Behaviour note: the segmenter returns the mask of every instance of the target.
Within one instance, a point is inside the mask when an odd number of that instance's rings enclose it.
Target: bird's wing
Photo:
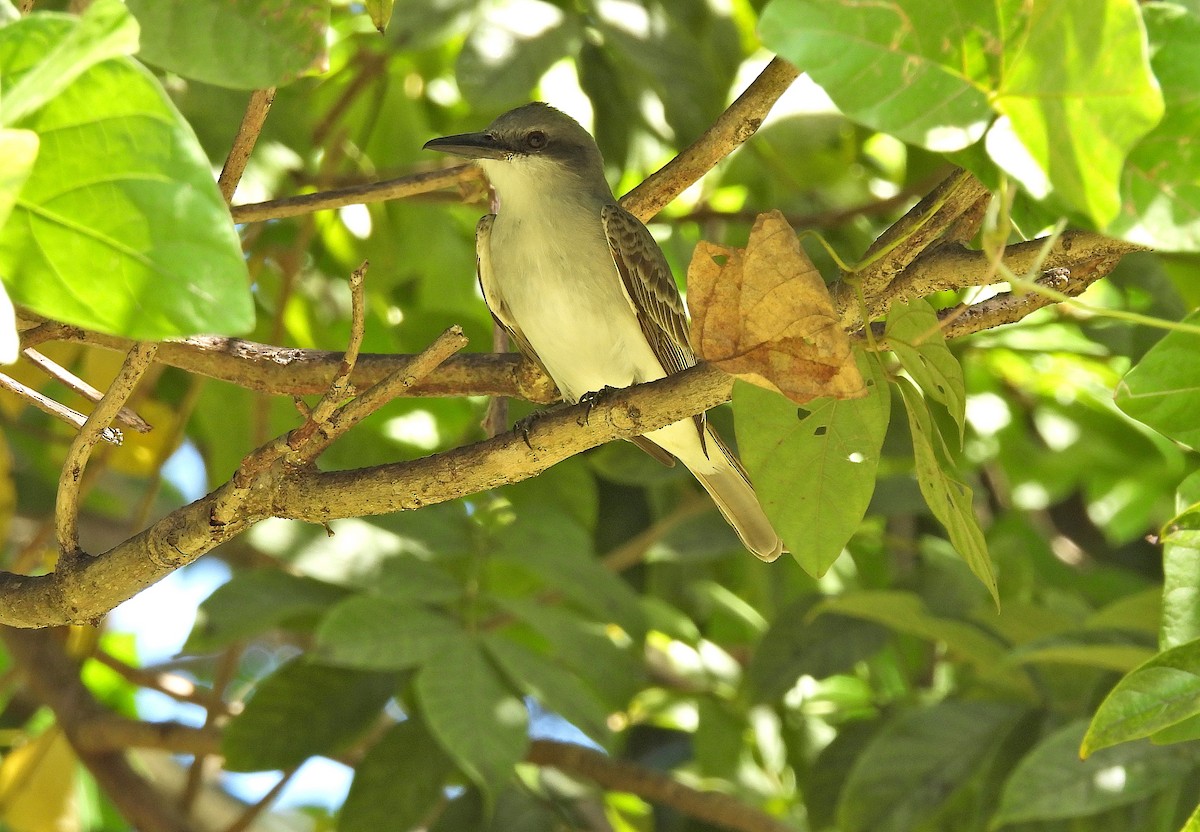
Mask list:
[[[614,262],[620,275],[627,296],[638,318],[642,331],[667,374],[671,374],[695,365],[696,360],[689,343],[685,308],[665,257],[650,233],[640,220],[617,205],[606,205],[602,210],[602,221]]]
[[[602,210],[602,221],[613,259],[621,278],[625,293],[636,314],[643,333],[666,373],[672,374],[696,365],[696,359],[690,345],[685,307],[665,257],[645,225],[633,215],[617,205],[605,205]],[[705,422],[707,417],[702,413],[693,417],[703,449],[707,455]]]
[[[538,365],[549,378],[548,371],[513,319],[511,313],[497,289],[495,278],[492,270],[490,252],[490,234],[496,214],[487,214],[481,218],[477,225],[476,232],[477,278],[486,304],[497,323],[509,334],[510,338],[524,357]]]

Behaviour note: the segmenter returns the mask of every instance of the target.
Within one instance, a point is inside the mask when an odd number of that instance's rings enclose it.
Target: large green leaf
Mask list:
[[[765,45],[810,74],[848,116],[872,128],[894,135],[908,143],[943,152],[962,149],[980,139],[993,114],[987,98],[989,36],[998,29],[994,4],[969,0],[897,0],[874,3],[833,3],[820,0],[773,0],[763,13],[758,27]]]
[[[992,828],[1013,823],[1083,817],[1140,801],[1179,782],[1195,767],[1197,750],[1183,746],[1160,747],[1143,740],[1100,751],[1081,761],[1077,753],[1088,724],[1081,720],[1063,727],[1045,739],[1023,758],[1005,783],[999,807],[992,819]]]
[[[322,622],[317,634],[317,654],[328,663],[368,669],[402,669],[424,663],[460,641],[465,632],[459,624],[451,618],[412,601],[395,600],[391,598],[363,595],[347,599],[333,608]]]
[[[395,685],[395,675],[321,666],[298,659],[285,665],[261,683],[244,710],[225,730],[222,745],[226,768],[231,771],[287,769],[298,765],[312,755],[334,755],[360,736],[377,720]]]
[[[839,828],[848,832],[901,832],[921,827],[986,760],[993,750],[1013,728],[1023,712],[1019,707],[996,702],[949,701],[903,715],[883,729],[859,756],[842,791],[838,812]]]
[[[117,0],[95,0],[84,12],[18,82],[5,89],[0,114],[0,126],[11,126],[46,104],[65,89],[90,67],[111,58],[133,54],[138,48],[138,25],[124,5]],[[24,45],[38,49],[33,29],[27,29],[21,37],[30,38]]]
[[[283,85],[324,62],[329,15],[329,0],[128,0],[128,5],[142,26],[140,58],[182,76],[211,84],[240,89],[252,89]]]
[[[1172,331],[1155,344],[1125,376],[1116,389],[1115,402],[1125,413],[1173,439],[1195,448],[1200,447],[1200,422],[1194,416],[1200,409],[1200,362],[1193,360],[1200,351],[1200,334],[1184,331]],[[1200,325],[1200,314],[1193,314],[1184,319],[1187,324]]]
[[[446,777],[454,770],[453,764],[420,721],[411,717],[406,721],[394,726],[375,743],[355,769],[354,779],[340,814],[338,828],[343,832],[377,832],[384,829],[408,830],[419,827],[443,797]]]
[[[1122,179],[1122,210],[1108,230],[1111,234],[1161,250],[1200,251],[1200,152],[1194,142],[1195,126],[1200,118],[1200,18],[1177,5],[1164,3],[1144,3],[1142,10],[1151,45],[1151,64],[1165,99],[1164,118],[1130,153]]]
[[[943,526],[956,550],[988,590],[999,606],[999,599],[996,577],[983,535],[974,511],[972,489],[946,471],[950,464],[945,443],[929,411],[926,401],[906,379],[898,378],[897,383],[904,399],[913,443],[918,483],[930,510]]]
[[[245,332],[254,320],[247,270],[230,216],[193,132],[148,72],[128,58],[112,58],[90,66],[55,96],[12,125],[36,132],[41,143],[36,163],[0,236],[0,272],[14,301],[57,320],[141,339],[154,339],[208,332],[227,334]],[[0,86],[16,86],[56,58],[56,48],[82,25],[62,16],[33,15],[0,30]]]
[[[735,383],[733,400],[738,446],[764,508],[797,561],[810,575],[821,576],[833,564],[861,523],[874,491],[879,455],[890,416],[890,393],[878,363],[860,354],[858,363],[870,395],[859,399],[817,399],[800,408],[778,394],[744,383]]]
[[[1087,217],[1099,228],[1107,226],[1120,211],[1119,179],[1128,152],[1158,122],[1164,112],[1162,95],[1150,67],[1145,34],[1136,0],[1044,0],[1035,4],[1007,0],[999,3],[1003,41],[1003,73],[991,103],[1002,116],[986,135],[989,156],[1039,200],[1053,193],[1057,204]]]
[[[527,730],[528,715],[524,704],[515,696],[484,655],[478,643],[465,636],[445,647],[421,668],[416,678],[415,689],[422,713],[432,735],[462,770],[486,793],[494,797],[513,774],[513,766],[523,757],[528,743]]]
[[[1148,736],[1200,713],[1200,639],[1170,649],[1152,658],[1122,678],[1104,700],[1094,715],[1081,747],[1081,753],[1086,756],[1100,749]]]
[[[944,405],[958,426],[960,444],[965,427],[965,384],[961,365],[947,347],[938,317],[931,304],[923,299],[915,299],[911,302],[895,304],[891,307],[886,322],[885,335],[889,347],[926,396]]]

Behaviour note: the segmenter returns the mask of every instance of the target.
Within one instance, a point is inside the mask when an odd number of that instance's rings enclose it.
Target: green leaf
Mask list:
[[[0,364],[10,364],[17,360],[20,350],[20,337],[16,327],[15,309],[4,288],[3,283],[0,283]],[[12,506],[5,500],[0,505],[0,528],[6,532]]]
[[[1171,331],[1142,356],[1141,360],[1124,376],[1115,391],[1115,402],[1122,411],[1170,438],[1194,448],[1200,448],[1200,423],[1194,417],[1200,410],[1200,362],[1193,360],[1200,351],[1200,334],[1182,331]],[[1184,319],[1185,324],[1200,325],[1200,313],[1195,313]]]
[[[238,89],[255,89],[283,85],[325,63],[326,35],[329,24],[329,2],[323,0],[128,0],[128,5],[142,26],[142,43],[139,58],[182,76],[211,84]]]
[[[543,656],[499,634],[486,634],[483,639],[484,647],[515,687],[536,700],[546,710],[560,715],[601,745],[611,742],[611,732],[607,726],[608,710],[600,701],[597,696],[579,677]]]
[[[995,575],[983,535],[974,512],[972,490],[964,483],[951,476],[943,467],[949,465],[945,445],[924,399],[906,379],[898,378],[897,383],[904,399],[913,443],[918,483],[930,510],[944,527],[955,549],[985,586],[999,608],[999,598]],[[934,444],[935,437],[944,454],[940,459]]]
[[[1150,737],[1151,741],[1158,745],[1164,745],[1181,742],[1189,742],[1200,739],[1200,713],[1153,733]]]
[[[1194,146],[1195,127],[1200,115],[1200,19],[1178,6],[1165,3],[1145,3],[1141,8],[1151,46],[1151,66],[1161,87],[1165,103],[1165,117],[1130,153],[1122,179],[1122,210],[1109,229],[1109,233],[1159,250],[1200,251],[1200,151]]]
[[[495,598],[499,605],[528,625],[554,648],[553,658],[579,675],[598,693],[605,706],[611,710],[623,709],[644,683],[645,670],[641,660],[640,643],[631,642],[627,647],[619,646],[609,637],[606,624],[587,620],[565,609],[543,605],[523,598]]]
[[[965,428],[965,384],[961,365],[946,345],[938,317],[931,304],[922,298],[906,303],[893,304],[887,317],[885,335],[889,346],[902,365],[926,396],[944,405],[958,426],[960,446]]]
[[[193,132],[149,73],[129,59],[115,58],[91,66],[60,93],[15,125],[37,132],[41,145],[33,170],[0,236],[0,269],[13,301],[56,320],[139,339],[158,339],[206,332],[224,334],[242,333],[253,324],[253,308],[247,271],[233,223]],[[40,69],[75,28],[68,19],[35,14],[0,30],[0,83],[8,87]],[[103,148],[103,152],[80,153],[79,148]]]
[[[489,567],[494,569],[527,570],[537,575],[548,588],[560,592],[604,621],[617,623],[636,640],[640,640],[645,631],[645,619],[638,596],[625,581],[608,569],[593,555],[591,535],[574,520],[546,505],[540,513],[524,512],[495,535],[495,547],[489,559]]]
[[[809,616],[832,613],[878,622],[898,631],[945,644],[949,650],[974,666],[979,673],[1020,689],[1029,689],[1028,679],[1020,670],[1003,666],[1007,650],[1003,642],[971,623],[932,615],[919,596],[912,592],[893,590],[859,590],[831,598],[815,606]]]
[[[1088,816],[1112,808],[1136,803],[1182,780],[1194,767],[1197,757],[1196,750],[1185,746],[1158,747],[1144,740],[1100,751],[1081,761],[1077,754],[1087,726],[1086,721],[1077,721],[1061,728],[1045,739],[1023,758],[1005,783],[999,806],[991,821],[992,829],[1007,824]]]
[[[806,72],[822,87],[847,116],[869,127],[891,134],[907,143],[943,153],[961,149],[979,140],[993,115],[987,98],[989,42],[998,28],[993,4],[968,0],[908,0],[869,4],[831,3],[820,0],[773,0],[762,13],[758,29],[765,45]]]
[[[1162,613],[1158,647],[1164,650],[1200,638],[1200,541],[1192,542],[1190,533],[1200,527],[1200,470],[1189,475],[1178,487],[1176,495],[1177,516],[1167,524],[1163,538],[1163,566]]]
[[[395,685],[395,675],[328,667],[298,659],[285,665],[261,683],[243,711],[226,728],[222,743],[226,769],[232,771],[287,769],[298,765],[312,755],[333,755],[347,747],[378,719],[380,711],[391,695]]]
[[[1100,749],[1147,736],[1200,713],[1200,638],[1161,653],[1132,671],[1118,682],[1094,714],[1081,748],[1081,755],[1087,756]]]
[[[238,640],[258,635],[274,627],[300,624],[308,628],[320,614],[349,594],[345,589],[310,578],[292,575],[277,569],[266,568],[237,573],[227,582],[219,587],[200,605],[195,624],[185,646],[187,650],[197,652],[212,651]]]
[[[1022,646],[1013,651],[1009,660],[1021,664],[1048,663],[1092,667],[1124,673],[1130,671],[1154,655],[1154,650],[1118,633],[1100,631],[1086,632],[1053,635]]]
[[[989,131],[985,141],[989,156],[1038,200],[1053,194],[1064,207],[1087,216],[1099,229],[1108,225],[1120,211],[1120,174],[1129,150],[1156,125],[1163,113],[1162,94],[1150,68],[1146,37],[1136,0],[1110,0],[1101,4],[1081,0],[1045,0],[1036,4],[1000,3],[1004,70],[992,104],[1002,116]]]
[[[528,715],[524,704],[514,695],[492,667],[476,642],[464,636],[446,647],[424,664],[416,677],[415,688],[421,711],[432,735],[455,762],[484,792],[494,797],[512,776],[514,765],[523,758],[528,744],[527,729]]]
[[[7,220],[22,188],[33,168],[38,153],[39,141],[37,134],[31,131],[0,128],[0,229]]]
[[[120,0],[97,0],[90,4],[77,21],[57,17],[56,24],[67,24],[65,33],[54,44],[15,84],[7,80],[0,112],[0,126],[9,127],[28,116],[51,101],[91,67],[108,59],[132,54],[138,49],[138,25]],[[37,31],[27,22],[9,28],[7,36],[38,39]],[[8,75],[1,67],[0,74]]]
[[[332,664],[368,669],[401,669],[422,664],[458,643],[466,634],[459,622],[411,601],[365,595],[360,595],[343,601],[329,611],[317,632],[317,648],[319,658]]]
[[[1200,832],[1200,804],[1198,804],[1195,811],[1191,815],[1185,825],[1180,832]]]
[[[878,363],[860,354],[857,361],[870,394],[857,400],[817,399],[800,408],[780,395],[746,383],[735,382],[733,404],[739,449],[764,509],[802,567],[814,577],[825,574],[857,530],[865,514],[874,490],[881,447],[889,421],[891,396]]]
[[[454,771],[453,764],[420,721],[411,717],[406,721],[394,726],[373,745],[356,768],[354,778],[339,817],[338,829],[342,832],[377,832],[384,829],[408,830],[419,827],[430,815],[434,807],[442,800],[446,777]]]
[[[1014,727],[1022,714],[1021,708],[994,702],[947,701],[903,715],[884,728],[871,742],[856,762],[842,791],[838,813],[839,828],[848,832],[900,832],[921,827],[984,763],[994,749]]]
[[[365,6],[372,23],[381,34],[385,32],[392,15],[394,0],[365,0]]]
[[[795,685],[800,676],[808,675],[818,679],[849,670],[858,662],[878,652],[886,642],[888,632],[876,622],[834,614],[822,615],[810,621],[807,614],[818,599],[813,595],[799,600],[778,611],[770,627],[759,642],[746,669],[745,681],[754,702],[763,703],[771,702],[781,697]]]

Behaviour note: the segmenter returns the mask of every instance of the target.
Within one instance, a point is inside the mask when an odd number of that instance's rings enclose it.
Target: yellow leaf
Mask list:
[[[78,832],[81,828],[75,797],[75,776],[77,760],[62,731],[52,727],[25,745],[17,747],[0,761],[0,826],[12,832]]]
[[[694,350],[704,360],[741,379],[775,391],[801,404],[820,397],[857,398],[867,394],[845,333],[821,276],[802,250],[795,234],[779,211],[774,211],[758,216],[745,249],[731,248],[700,241],[688,270],[688,300],[692,315],[690,336]]]

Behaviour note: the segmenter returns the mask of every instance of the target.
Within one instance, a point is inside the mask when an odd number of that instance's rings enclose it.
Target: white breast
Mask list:
[[[584,204],[573,192],[563,189],[563,199],[547,202],[545,192],[525,201],[509,182],[492,175],[501,196],[500,209],[491,230],[490,255],[495,287],[513,318],[567,399],[575,401],[584,393],[663,377],[664,371],[646,341],[612,259],[600,220],[600,205]]]

